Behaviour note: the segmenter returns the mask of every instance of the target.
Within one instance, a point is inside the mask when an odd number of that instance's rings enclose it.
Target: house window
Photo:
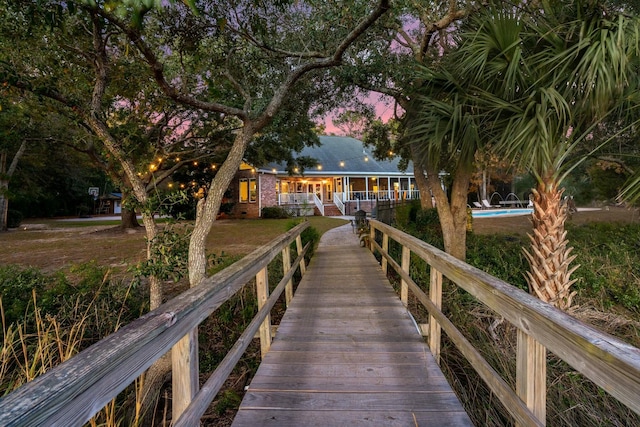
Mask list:
[[[246,203],[248,202],[249,192],[249,187],[248,180],[246,179],[240,179],[239,182],[239,199],[240,203]]]
[[[243,178],[239,180],[239,199],[240,203],[245,203],[250,202],[254,203],[257,199],[257,180],[254,178],[247,179]]]
[[[257,198],[257,182],[255,178],[250,178],[249,181],[249,201],[253,203],[256,202]]]

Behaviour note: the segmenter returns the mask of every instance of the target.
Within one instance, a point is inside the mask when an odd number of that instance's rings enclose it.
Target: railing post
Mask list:
[[[518,329],[517,334],[516,389],[517,394],[541,423],[546,426],[546,348],[522,330]]]
[[[199,389],[199,376],[198,341],[197,328],[192,330],[173,346],[171,350],[172,376],[172,393],[173,397],[172,402],[172,416],[176,419],[185,411],[195,396]]]
[[[442,305],[442,273],[431,266],[430,271],[430,278],[429,297],[432,303],[441,311]],[[441,331],[441,327],[440,325],[433,316],[429,316],[429,344],[431,352],[438,364],[440,363]]]
[[[301,255],[303,251],[303,247],[301,237],[299,234],[296,238],[296,247],[298,256],[300,256]],[[300,265],[300,272],[303,277],[306,272],[306,269],[304,257],[300,262],[299,267]]]
[[[375,232],[375,228],[369,221],[369,229],[370,227],[369,236],[369,249],[372,253],[374,250]],[[365,220],[366,222],[366,217]]]
[[[269,296],[268,279],[268,272],[266,267],[256,274],[256,291],[258,306],[259,311],[265,304]],[[261,355],[263,357],[268,353],[271,342],[271,318],[269,313],[259,328],[260,333]]]
[[[387,259],[384,255],[384,254],[388,254],[389,242],[389,238],[387,234],[383,232],[382,249],[384,253],[382,257],[381,266],[382,266],[382,270],[386,275],[388,267],[388,263]]]
[[[283,270],[283,274],[286,275],[289,271],[291,267],[290,246],[288,245],[283,248],[282,253]],[[286,306],[288,307],[293,297],[293,280],[289,280],[285,287],[285,298]]]
[[[410,256],[411,252],[409,248],[403,245],[402,250],[402,254],[401,267],[404,272],[409,273],[410,265]],[[408,305],[408,285],[406,281],[402,280],[401,281],[400,297],[404,306],[407,307]]]

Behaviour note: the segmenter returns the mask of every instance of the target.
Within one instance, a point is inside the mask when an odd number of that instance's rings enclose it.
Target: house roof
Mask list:
[[[307,156],[318,160],[318,167],[305,169],[304,176],[351,175],[400,176],[413,175],[413,166],[410,162],[406,171],[402,171],[398,168],[399,158],[395,157],[388,160],[376,160],[373,156],[371,150],[365,147],[362,141],[350,137],[334,136],[319,136],[321,146],[306,147],[295,157]],[[288,174],[285,163],[272,163],[261,169],[273,172],[275,170],[277,174]]]

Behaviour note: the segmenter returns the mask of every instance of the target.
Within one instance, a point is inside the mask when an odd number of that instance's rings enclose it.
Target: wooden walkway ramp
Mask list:
[[[419,333],[415,324],[386,279],[373,255],[360,245],[348,224],[326,233],[278,329],[270,350],[263,360],[243,400],[232,426],[464,426],[472,424],[444,377]]]

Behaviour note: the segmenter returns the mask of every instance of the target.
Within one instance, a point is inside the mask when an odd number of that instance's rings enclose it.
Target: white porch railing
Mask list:
[[[381,190],[376,192],[372,191],[350,191],[345,193],[344,201],[355,201],[359,200],[363,201],[376,200],[402,200],[419,199],[419,190],[401,190],[397,191],[391,190]]]
[[[339,193],[335,192],[333,196],[333,201],[334,203],[338,208],[342,214],[343,215],[345,215],[345,206],[342,200],[342,197],[344,197],[343,193]]]
[[[317,196],[314,192],[312,197],[314,202],[316,206],[319,210],[321,214],[321,216],[324,216],[325,215],[324,210],[324,206],[322,200]]]
[[[280,193],[278,196],[278,204],[281,205],[301,204],[308,203],[313,203],[313,198],[315,195],[311,193]]]

